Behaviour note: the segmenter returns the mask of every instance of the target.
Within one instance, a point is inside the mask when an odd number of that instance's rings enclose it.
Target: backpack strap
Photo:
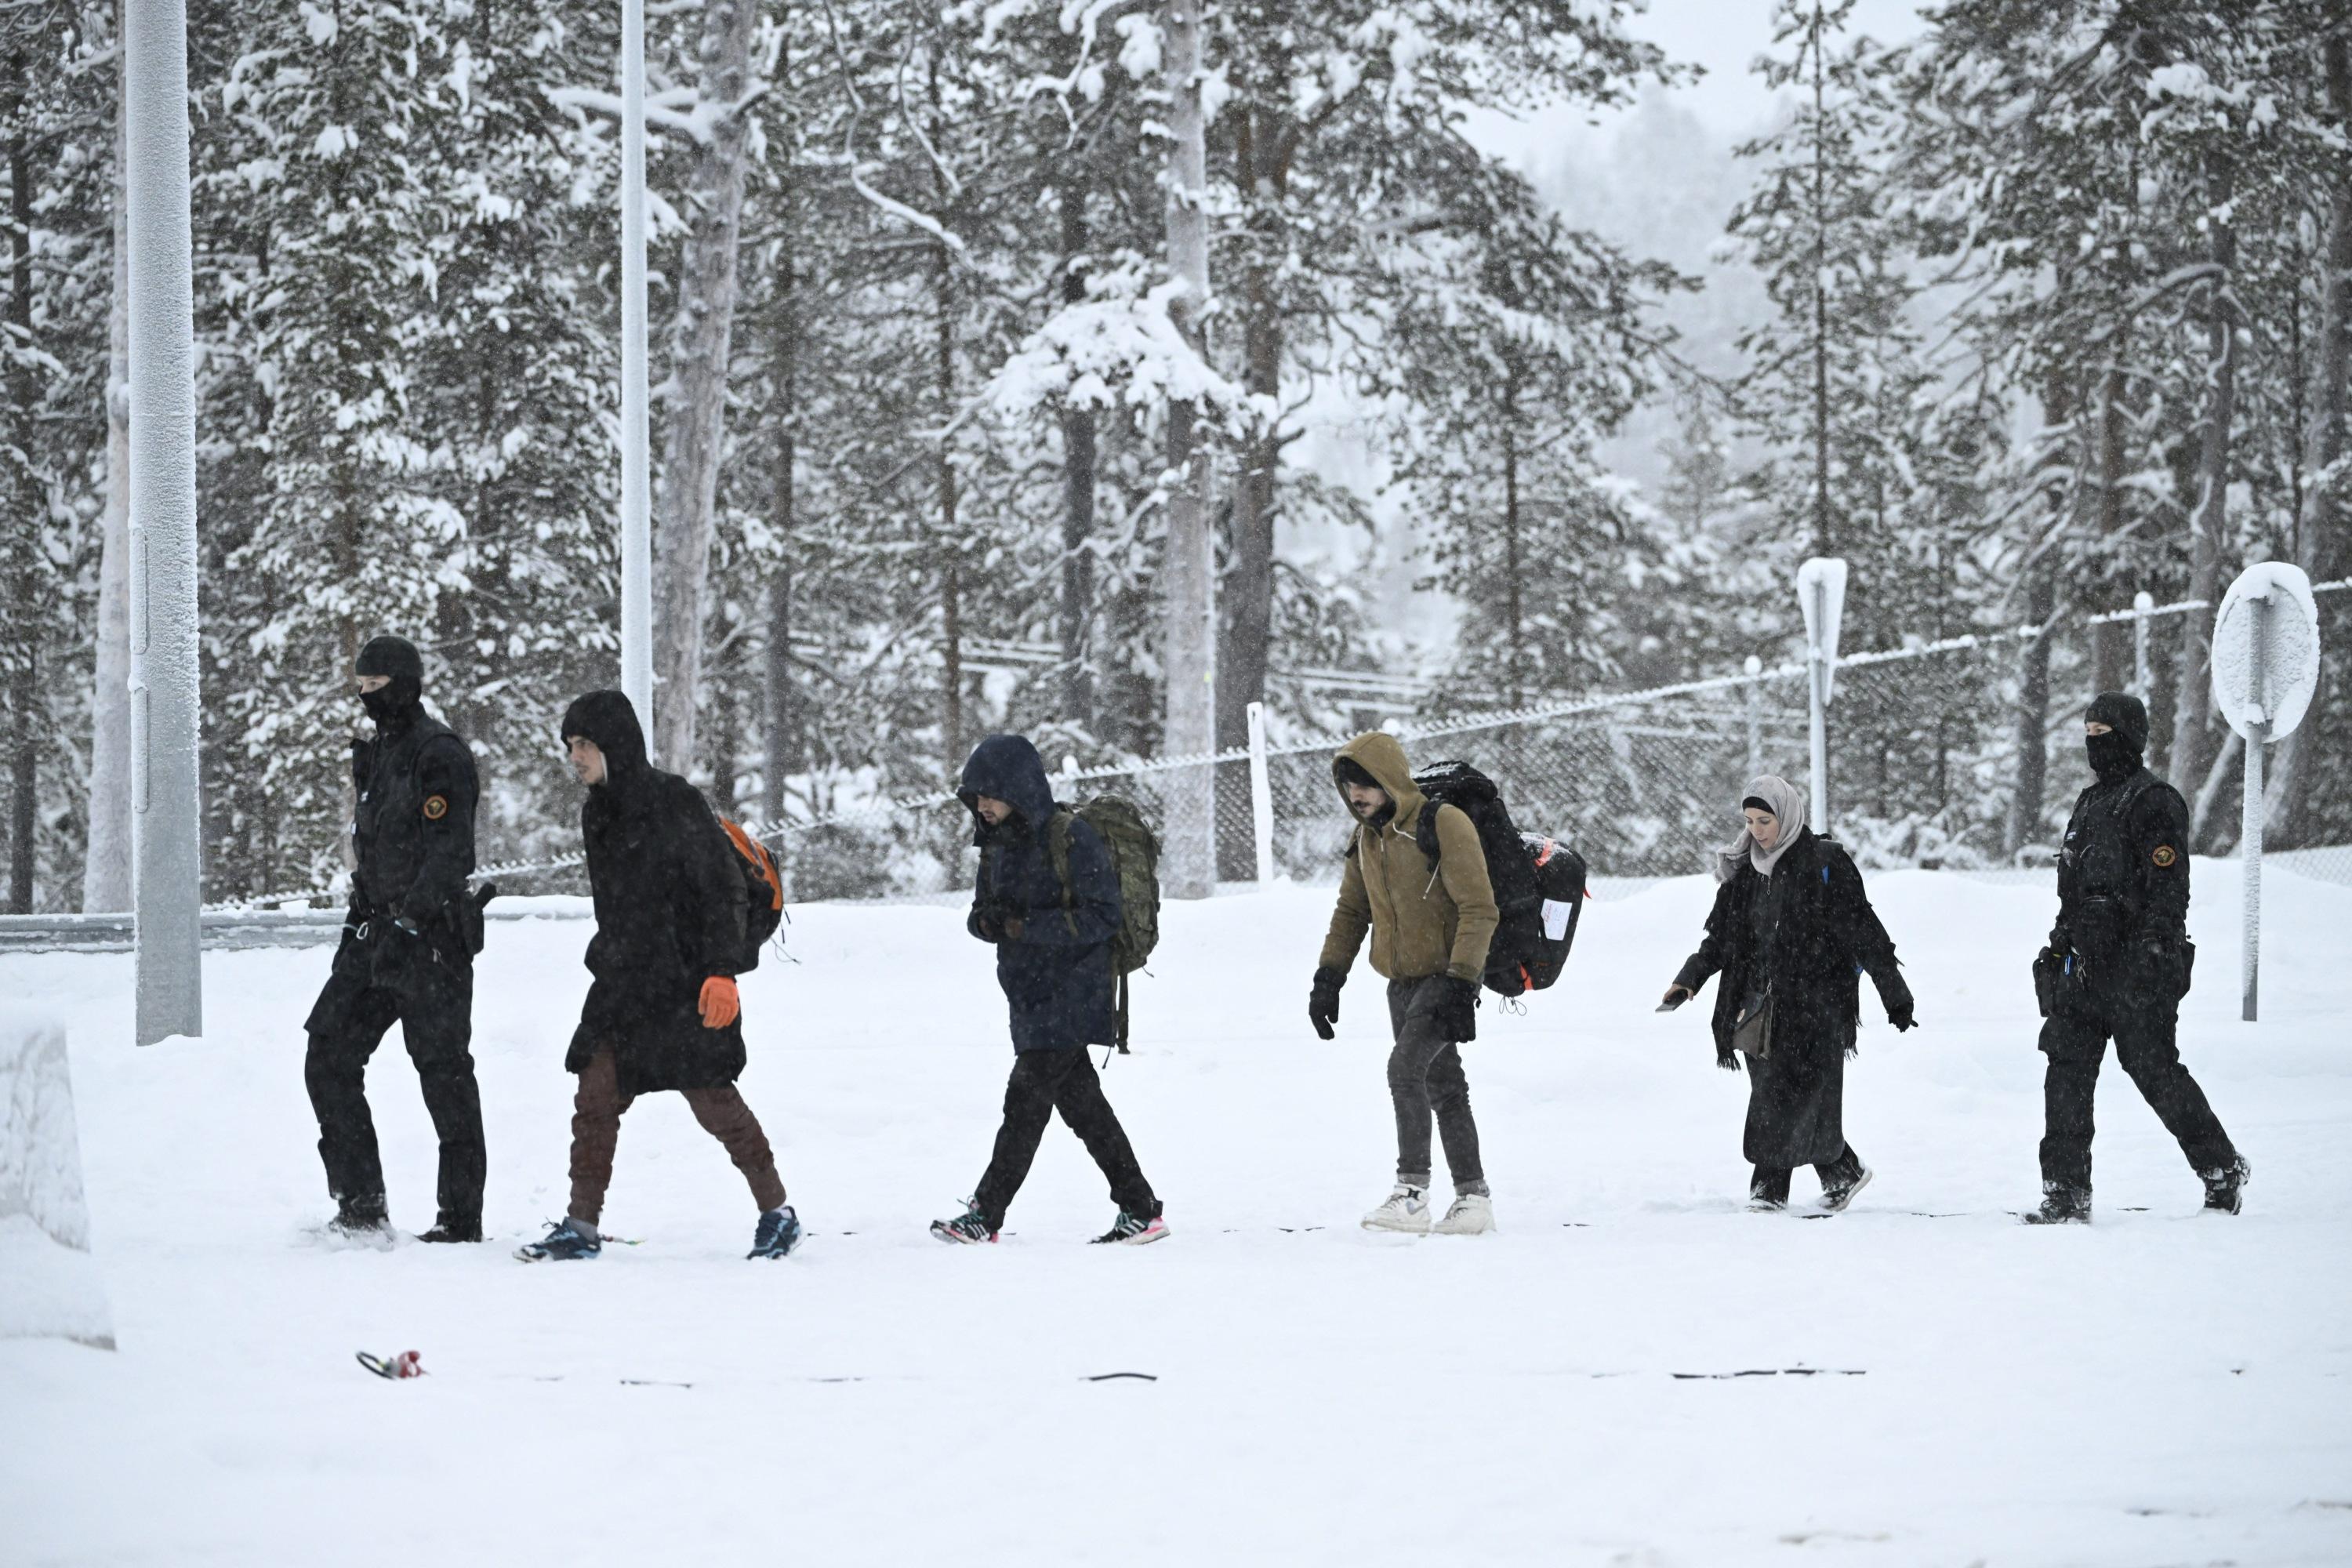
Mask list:
[[[1075,916],[1075,887],[1071,867],[1071,839],[1076,813],[1068,808],[1057,807],[1047,822],[1045,835],[1048,858],[1060,887],[1065,919],[1074,938],[1076,933]]]

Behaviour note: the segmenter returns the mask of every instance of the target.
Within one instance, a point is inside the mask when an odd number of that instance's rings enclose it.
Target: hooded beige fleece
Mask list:
[[[1370,964],[1379,974],[1392,980],[1417,980],[1443,973],[1475,982],[1481,977],[1499,917],[1476,829],[1463,811],[1440,806],[1435,825],[1441,861],[1433,868],[1414,839],[1426,798],[1413,783],[1405,752],[1396,738],[1381,731],[1357,736],[1337,754],[1362,767],[1390,796],[1395,811],[1382,826],[1359,822],[1320,963],[1343,973],[1351,967],[1368,930],[1371,937]]]

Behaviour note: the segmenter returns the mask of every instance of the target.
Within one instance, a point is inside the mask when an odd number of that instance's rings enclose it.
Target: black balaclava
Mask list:
[[[2113,783],[2129,776],[2140,767],[2148,735],[2148,720],[2145,707],[2137,698],[2123,692],[2103,692],[2095,699],[2085,712],[2086,721],[2109,725],[2107,733],[2086,735],[2086,749],[2091,765],[2101,783]]]
[[[373,637],[360,650],[355,668],[357,675],[389,677],[388,684],[373,691],[360,694],[365,711],[380,731],[404,728],[421,713],[422,660],[418,648],[403,637],[383,633]]]

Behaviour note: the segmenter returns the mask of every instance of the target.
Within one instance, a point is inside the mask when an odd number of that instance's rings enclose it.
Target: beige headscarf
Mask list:
[[[1735,875],[1743,860],[1769,879],[1780,857],[1784,854],[1806,826],[1807,802],[1805,795],[1783,779],[1770,774],[1750,779],[1743,794],[1743,804],[1748,797],[1763,801],[1779,821],[1779,834],[1770,851],[1761,847],[1746,826],[1743,815],[1741,830],[1734,841],[1717,853],[1716,879],[1720,884]]]

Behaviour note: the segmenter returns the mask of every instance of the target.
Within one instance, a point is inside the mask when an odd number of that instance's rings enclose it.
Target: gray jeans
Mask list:
[[[1433,1016],[1446,989],[1443,976],[1391,982],[1388,994],[1395,1042],[1388,1065],[1388,1078],[1397,1124],[1399,1153],[1396,1177],[1400,1184],[1427,1188],[1432,1175],[1432,1125],[1433,1120],[1457,1194],[1486,1194],[1477,1134],[1457,1046],[1440,1037]]]

